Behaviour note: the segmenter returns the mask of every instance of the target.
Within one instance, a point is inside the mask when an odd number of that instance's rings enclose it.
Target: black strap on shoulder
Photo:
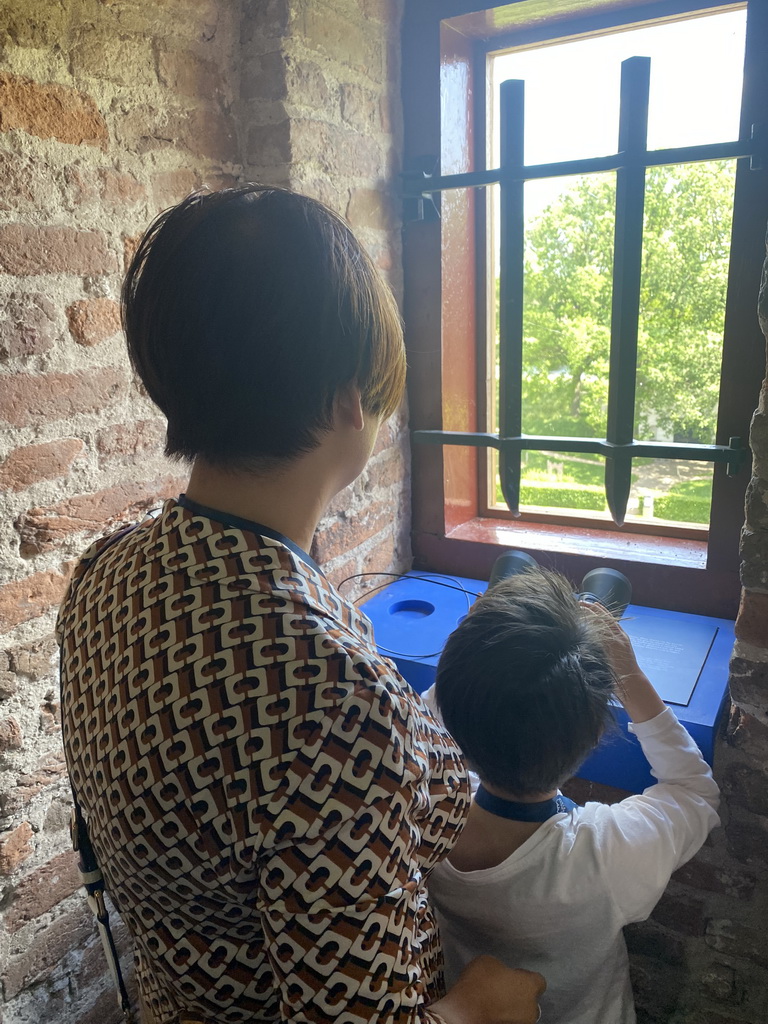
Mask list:
[[[83,814],[73,790],[73,807],[70,826],[73,849],[78,855],[78,865],[82,884],[86,891],[87,901],[94,915],[108,966],[117,990],[117,999],[118,1005],[128,1024],[134,1024],[135,1020],[123,975],[113,935],[110,927],[109,916],[105,901],[105,886],[102,873],[92,846]]]

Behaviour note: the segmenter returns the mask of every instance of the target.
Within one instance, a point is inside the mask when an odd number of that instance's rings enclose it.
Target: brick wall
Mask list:
[[[244,172],[247,177],[283,183],[320,199],[348,219],[399,297],[403,287],[395,193],[401,137],[399,32],[400,4],[391,0],[369,0],[302,3],[298,0],[256,0],[245,5],[242,38],[242,128],[244,135]],[[404,565],[409,558],[410,500],[403,416],[395,416],[381,433],[370,464],[357,482],[336,498],[320,526],[312,553],[337,585],[352,574]],[[341,588],[345,595],[360,593],[363,587],[352,584]]]
[[[119,331],[117,300],[126,258],[149,219],[204,181],[214,188],[252,178],[288,184],[318,196],[348,217],[399,294],[399,232],[390,189],[399,143],[398,2],[369,0],[302,3],[298,0],[253,0],[227,4],[206,0],[69,0],[58,3],[6,0],[0,7],[0,695],[0,973],[3,987],[2,1024],[62,1022],[110,1024],[119,1019],[67,847],[68,799],[60,744],[52,624],[72,560],[98,531],[133,518],[184,484],[179,468],[162,457],[163,422],[132,382]],[[403,568],[408,560],[408,508],[403,415],[385,427],[364,477],[335,501],[318,534],[314,552],[337,581],[357,571]]]
[[[251,178],[290,184],[322,199],[349,218],[399,295],[401,286],[397,210],[393,195],[400,150],[398,0],[243,0],[229,5],[208,0],[67,0],[59,4],[6,0],[0,9],[0,562],[0,973],[3,987],[2,1024],[60,1022],[111,1024],[118,1019],[99,948],[79,894],[67,837],[68,802],[59,740],[52,620],[72,559],[103,526],[128,520],[180,485],[179,470],[161,457],[162,422],[132,384],[119,337],[116,301],[126,256],[153,215],[204,181],[215,187]],[[723,824],[693,863],[680,870],[650,922],[630,929],[629,940],[641,1024],[758,1024],[768,1004],[768,958],[764,951],[768,858],[768,416],[764,393],[753,424],[754,467],[742,546],[744,593],[732,670],[733,713],[717,752],[716,771],[724,791]],[[383,429],[370,465],[359,481],[336,499],[320,527],[314,551],[337,583],[355,572],[405,567],[408,556],[408,485],[402,415]],[[768,334],[768,287],[760,304]]]

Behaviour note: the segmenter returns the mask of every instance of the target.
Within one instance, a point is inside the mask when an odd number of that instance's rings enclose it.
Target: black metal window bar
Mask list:
[[[499,168],[441,176],[424,173],[406,176],[406,198],[431,205],[434,193],[459,188],[500,185],[499,434],[418,429],[413,434],[415,441],[430,444],[467,446],[498,449],[501,490],[510,512],[519,514],[522,450],[595,453],[605,458],[605,490],[608,507],[617,526],[624,522],[631,484],[632,458],[641,457],[690,460],[726,463],[728,475],[735,475],[748,453],[738,437],[731,437],[728,446],[645,441],[634,439],[635,392],[644,213],[645,173],[647,167],[750,156],[752,168],[763,166],[758,147],[766,141],[753,125],[749,140],[647,151],[647,133],[650,57],[633,57],[622,61],[618,153],[609,156],[526,166],[524,160],[524,80],[505,80],[500,89],[501,150]],[[523,189],[526,180],[617,170],[608,407],[605,439],[522,434],[524,226]]]

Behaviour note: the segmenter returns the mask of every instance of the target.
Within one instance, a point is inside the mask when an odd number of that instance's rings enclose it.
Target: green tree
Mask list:
[[[714,162],[653,168],[647,171],[635,431],[640,438],[670,437],[705,443],[714,441],[734,183],[733,163]],[[528,232],[525,273],[523,428],[528,433],[604,436],[608,383],[615,190],[615,175],[582,176],[538,217]]]

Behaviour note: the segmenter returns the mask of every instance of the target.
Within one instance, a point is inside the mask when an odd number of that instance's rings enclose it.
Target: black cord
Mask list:
[[[374,576],[385,576],[396,579],[417,580],[427,582],[437,586],[442,586],[448,589],[452,589],[474,598],[481,596],[480,592],[471,591],[461,586],[454,578],[446,576],[443,578],[452,580],[454,585],[442,582],[442,580],[433,578],[433,576],[414,576],[409,574],[382,572],[364,572],[350,575],[341,581],[337,586],[338,590],[349,581],[360,578]],[[387,582],[376,587],[370,588],[352,603],[357,604],[364,598],[390,585]],[[468,609],[472,606],[468,602]]]
[[[467,599],[467,614],[471,607],[470,597],[477,599],[481,593],[468,590],[460,585],[455,578],[444,576],[453,583],[446,583],[431,576],[416,576],[398,573],[380,572],[366,572],[353,574],[343,580],[337,585],[339,591],[343,585],[352,580],[372,576],[386,576],[397,580],[401,579],[422,581],[463,593]],[[437,657],[442,653],[442,649],[429,653],[419,654],[397,651],[376,644],[377,650],[396,657],[420,660]],[[353,602],[356,606],[363,598],[368,598],[373,594],[392,585],[388,582],[369,589]]]

